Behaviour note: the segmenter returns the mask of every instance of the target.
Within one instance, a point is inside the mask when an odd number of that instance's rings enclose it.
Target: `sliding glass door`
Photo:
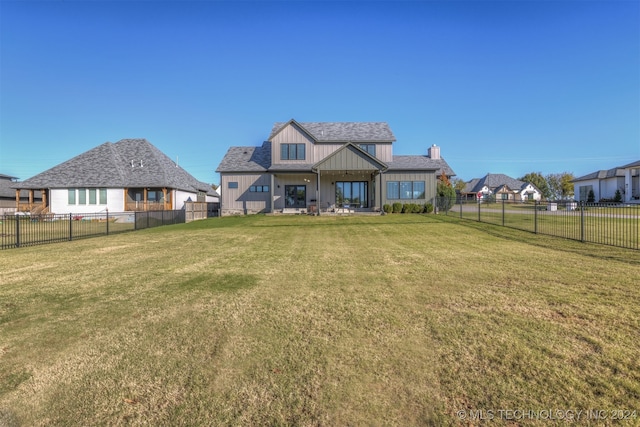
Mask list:
[[[336,193],[336,204],[338,207],[359,208],[364,208],[368,207],[368,183],[363,181],[361,182],[336,182],[335,195]]]
[[[306,186],[302,185],[285,185],[285,208],[306,208]]]

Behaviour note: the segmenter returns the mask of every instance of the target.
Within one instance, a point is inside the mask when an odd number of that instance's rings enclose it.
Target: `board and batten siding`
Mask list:
[[[317,143],[314,146],[316,163],[326,158],[345,145],[345,143]],[[383,162],[390,162],[392,159],[392,150],[391,143],[375,143],[376,147],[376,158]],[[354,143],[355,145],[359,145],[359,143]]]
[[[314,145],[312,139],[310,138],[293,125],[289,124],[276,135],[272,140],[272,153],[273,164],[283,164],[281,163],[291,164],[302,163],[302,164],[315,162]],[[305,144],[305,160],[281,160],[281,144],[299,144],[301,143]]]
[[[382,197],[382,205],[387,204],[391,204],[395,202],[410,203],[423,203],[428,202],[436,196],[437,186],[437,179],[435,171],[428,172],[420,171],[393,171],[391,172],[387,172],[382,175],[381,185]],[[387,196],[387,182],[391,181],[421,181],[425,182],[425,199],[389,199]]]
[[[270,175],[257,173],[258,174],[236,174],[230,175],[222,174],[220,191],[223,204],[222,215],[268,212],[270,209],[270,201],[269,197],[272,189],[268,192],[250,192],[249,187],[255,185],[271,185],[271,179]],[[237,188],[229,188],[229,182],[237,182]]]
[[[272,189],[274,200],[274,210],[285,209],[285,186],[289,185],[304,186],[306,187],[306,200],[305,202],[307,207],[312,204],[316,204],[317,174],[277,174],[275,181],[275,188]],[[306,178],[309,182],[305,181]]]

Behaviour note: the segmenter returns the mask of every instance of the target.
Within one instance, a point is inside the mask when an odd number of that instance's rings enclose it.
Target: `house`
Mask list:
[[[534,184],[517,180],[506,175],[502,174],[488,174],[481,178],[476,178],[466,182],[465,188],[460,191],[460,197],[464,200],[481,200],[491,198],[498,200],[517,201],[536,200],[540,200],[542,196],[541,192]]]
[[[430,147],[426,155],[393,155],[393,144],[396,139],[386,122],[298,122],[292,119],[287,122],[275,123],[267,140],[260,146],[239,146],[230,148],[215,171],[220,173],[221,193],[221,215],[256,213],[314,213],[344,211],[379,212],[383,205],[397,202],[422,204],[432,201],[436,194],[437,177],[443,172],[448,176],[455,176],[454,172],[440,155],[440,147]]]
[[[13,215],[16,211],[16,191],[12,186],[16,183],[18,178],[0,173],[0,215],[8,214]],[[21,191],[18,195],[19,200],[23,203],[28,203],[29,199],[30,193],[27,191]],[[39,191],[36,192],[30,194],[32,198],[33,196],[33,202],[38,202],[42,199]]]
[[[107,142],[22,182],[14,183],[13,187],[16,192],[15,202],[19,211],[29,211],[33,213],[78,213],[117,212],[159,210],[177,210],[183,208],[185,201],[202,202],[217,202],[217,195],[210,185],[197,180],[145,139],[124,139],[115,143]],[[19,190],[27,190],[30,194],[28,203],[23,202],[16,197]],[[42,195],[41,203],[35,202],[31,196],[38,189]]]
[[[614,200],[616,191],[619,190],[623,201],[628,202],[633,202],[640,201],[640,160],[621,166],[606,170],[599,170],[573,180],[576,200],[583,201],[587,201],[591,189],[594,194],[594,201],[607,200]]]

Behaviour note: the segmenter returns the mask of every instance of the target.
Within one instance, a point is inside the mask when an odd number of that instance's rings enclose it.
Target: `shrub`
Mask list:
[[[384,204],[383,207],[383,211],[386,213],[392,213],[392,206],[389,204]]]
[[[456,195],[455,190],[451,185],[446,182],[438,181],[437,188],[437,206],[440,211],[447,212],[455,203],[456,199]]]
[[[410,213],[411,211],[411,204],[409,203],[404,203],[402,207],[402,213]]]
[[[618,203],[622,201],[622,195],[619,189],[617,189],[615,193],[614,199],[615,200],[613,201]]]
[[[425,203],[423,207],[422,213],[428,213],[426,214],[432,213],[434,209],[433,204],[429,203]]]
[[[412,213],[421,213],[424,207],[418,204],[412,204]]]
[[[395,213],[401,213],[402,211],[402,203],[398,202],[394,202],[392,206],[392,212]]]
[[[594,203],[595,201],[595,195],[593,189],[590,189],[588,193],[587,200],[588,203]]]

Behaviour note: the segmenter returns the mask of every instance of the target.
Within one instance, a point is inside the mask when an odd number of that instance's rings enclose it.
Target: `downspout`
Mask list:
[[[383,170],[379,169],[378,174],[376,178],[378,191],[379,195],[378,199],[376,200],[376,204],[382,213],[383,212],[382,207],[383,207],[382,188],[382,171]]]
[[[270,179],[270,213],[274,214],[274,195],[275,179],[275,175],[271,172]]]
[[[320,216],[321,201],[320,198],[320,171],[318,168],[317,173],[316,192],[316,205],[317,215]]]

